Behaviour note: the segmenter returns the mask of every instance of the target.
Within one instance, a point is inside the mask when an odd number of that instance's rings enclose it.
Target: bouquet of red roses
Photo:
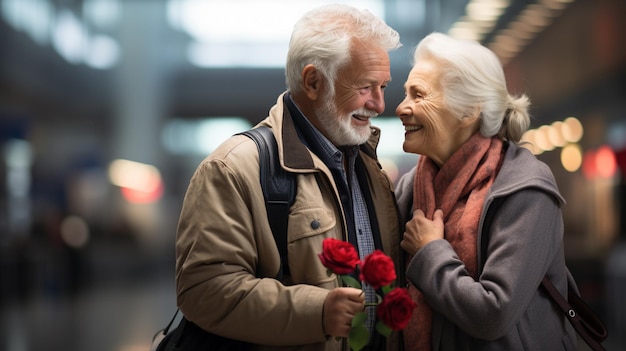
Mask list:
[[[380,289],[382,296],[377,295],[377,302],[367,302],[366,305],[375,305],[378,319],[376,330],[384,336],[389,336],[392,330],[402,330],[407,324],[416,305],[409,295],[407,289],[392,286],[396,278],[395,266],[391,258],[379,250],[375,250],[361,261],[355,248],[351,243],[329,237],[323,241],[323,249],[319,257],[322,263],[328,270],[329,275],[333,274],[337,275],[341,285],[362,289],[360,282],[350,275],[358,269],[360,279],[371,286],[376,290]],[[354,317],[348,341],[352,350],[358,351],[366,345],[369,338],[369,332],[365,325],[368,314],[364,311],[359,313]]]

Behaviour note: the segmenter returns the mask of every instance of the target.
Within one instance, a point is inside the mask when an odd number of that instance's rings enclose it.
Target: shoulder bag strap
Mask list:
[[[546,291],[552,300],[562,311],[580,336],[590,347],[593,351],[602,351],[606,349],[599,343],[607,337],[607,331],[603,323],[578,295],[574,293],[569,294],[572,303],[577,305],[576,309],[559,293],[547,276],[544,276],[542,280],[541,285]],[[481,264],[484,265],[487,257],[487,250],[489,239],[489,228],[493,220],[494,215],[504,198],[496,198],[489,208],[484,221],[483,226],[481,242]],[[584,313],[584,320],[578,313]]]
[[[547,277],[542,278],[541,285],[566,316],[578,333],[593,351],[601,351],[606,349],[600,343],[607,335],[606,329],[601,321],[588,307],[584,311],[579,308],[574,308],[558,291]],[[579,306],[586,306],[586,304],[576,293],[569,294],[569,299],[574,300],[578,299]],[[581,313],[585,313],[585,319],[581,318]],[[586,320],[592,323],[585,323]]]

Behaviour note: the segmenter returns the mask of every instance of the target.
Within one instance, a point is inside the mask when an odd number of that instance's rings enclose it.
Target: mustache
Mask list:
[[[374,111],[364,108],[360,108],[351,112],[351,115],[358,115],[365,116],[369,118],[373,118],[378,116],[378,113]]]

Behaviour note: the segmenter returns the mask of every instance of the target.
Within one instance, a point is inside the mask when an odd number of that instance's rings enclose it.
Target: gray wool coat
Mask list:
[[[441,351],[478,350],[575,350],[577,342],[576,332],[563,315],[539,287],[543,276],[547,274],[559,291],[566,296],[569,282],[576,291],[576,286],[566,266],[564,255],[563,236],[564,228],[561,207],[565,202],[559,192],[554,178],[548,166],[539,160],[527,150],[509,142],[502,167],[486,198],[479,223],[479,233],[489,232],[486,254],[480,252],[483,235],[478,235],[478,265],[483,268],[477,282],[470,276],[448,241],[441,239],[427,244],[412,259],[407,268],[407,279],[422,291],[433,310],[433,350]],[[397,183],[396,194],[403,223],[412,215],[413,183],[416,169],[414,168]],[[489,227],[483,228],[487,211],[497,211]],[[492,206],[493,199],[503,197],[498,206]]]

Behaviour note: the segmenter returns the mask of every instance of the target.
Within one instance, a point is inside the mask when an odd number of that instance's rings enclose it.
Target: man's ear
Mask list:
[[[323,76],[321,74],[314,65],[310,64],[305,66],[302,72],[303,89],[305,93],[310,100],[317,100],[321,96],[324,82]]]

